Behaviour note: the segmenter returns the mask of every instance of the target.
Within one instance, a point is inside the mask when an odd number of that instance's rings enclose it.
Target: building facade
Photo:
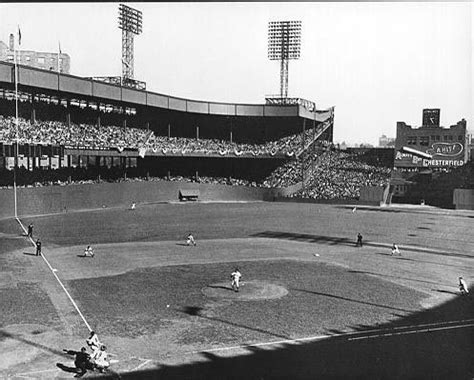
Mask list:
[[[467,125],[464,119],[453,125],[448,128],[440,127],[439,122],[440,109],[423,109],[423,124],[420,128],[415,128],[403,122],[397,122],[397,132],[395,146],[395,159],[394,164],[395,168],[402,170],[406,169],[411,171],[419,169],[445,170],[463,165],[467,162],[468,156]]]
[[[379,147],[394,147],[395,145],[395,138],[389,137],[385,136],[387,135],[382,135],[379,139]]]
[[[33,67],[45,70],[49,70],[69,74],[70,72],[70,58],[68,54],[60,53],[59,51],[54,53],[46,52],[41,52],[26,50],[17,50],[16,55],[17,63],[21,65]],[[5,61],[10,63],[14,63],[14,36],[10,34],[9,46],[2,41],[0,41],[0,61]]]

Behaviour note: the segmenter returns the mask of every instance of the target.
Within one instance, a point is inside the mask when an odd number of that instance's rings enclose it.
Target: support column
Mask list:
[[[168,124],[168,138],[172,137],[171,136],[171,126],[172,125]]]
[[[199,126],[196,126],[196,140],[199,140]]]
[[[31,114],[30,123],[33,124],[36,122],[36,109],[34,108],[34,104],[32,101],[32,105]]]
[[[302,173],[302,190],[304,191],[305,189],[304,162],[305,149],[304,151],[305,143],[305,135],[306,123],[306,119],[303,119],[302,128],[302,134],[303,132],[302,139],[302,150],[301,157],[302,169],[301,167]]]

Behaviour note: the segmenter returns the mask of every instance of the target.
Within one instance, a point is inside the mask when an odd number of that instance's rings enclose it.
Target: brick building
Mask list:
[[[464,119],[453,125],[448,128],[440,127],[439,120],[440,109],[423,109],[423,124],[419,128],[415,128],[403,122],[397,122],[397,132],[395,146],[395,168],[402,170],[412,170],[422,169],[443,170],[464,165],[467,161],[468,155],[467,127]]]
[[[59,71],[66,74],[70,74],[70,58],[68,54],[56,52],[52,53],[48,52],[41,52],[26,50],[17,50],[17,64],[43,69],[45,70],[58,71],[58,57],[59,59]],[[0,61],[4,61],[12,63],[14,62],[14,36],[10,34],[9,46],[2,41],[0,41]]]

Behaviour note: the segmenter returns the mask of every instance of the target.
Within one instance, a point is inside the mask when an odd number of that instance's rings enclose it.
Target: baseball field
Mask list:
[[[73,377],[74,358],[62,350],[80,350],[92,328],[106,346],[112,362],[109,373],[88,372],[83,378],[164,379],[297,379],[351,378],[406,379],[414,378],[469,379],[474,378],[474,297],[459,295],[458,277],[463,276],[468,283],[474,281],[474,212],[435,209],[430,207],[375,207],[267,202],[241,203],[195,203],[138,204],[136,209],[110,208],[39,216],[0,220],[0,379],[65,379]],[[25,227],[34,224],[33,240],[41,238],[43,256],[36,256],[32,241],[25,236]],[[237,266],[242,274],[240,292],[231,291],[230,274]],[[95,257],[82,257],[86,245],[93,246]],[[194,235],[197,246],[186,246],[188,232]],[[391,256],[392,243],[399,244],[401,255]],[[363,234],[363,247],[355,247],[357,233]]]

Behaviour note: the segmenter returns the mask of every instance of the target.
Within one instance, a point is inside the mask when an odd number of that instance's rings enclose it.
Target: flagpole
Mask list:
[[[58,49],[59,47],[57,58],[57,69],[59,75],[60,73],[60,54],[61,50],[60,43],[58,40]]]
[[[16,42],[14,45],[14,54],[15,88],[15,113],[16,135],[16,146],[14,160],[14,182],[13,180],[14,188],[14,212],[15,218],[18,218],[17,205],[17,185],[16,181],[18,160],[18,106],[18,72],[17,57],[17,53]]]

